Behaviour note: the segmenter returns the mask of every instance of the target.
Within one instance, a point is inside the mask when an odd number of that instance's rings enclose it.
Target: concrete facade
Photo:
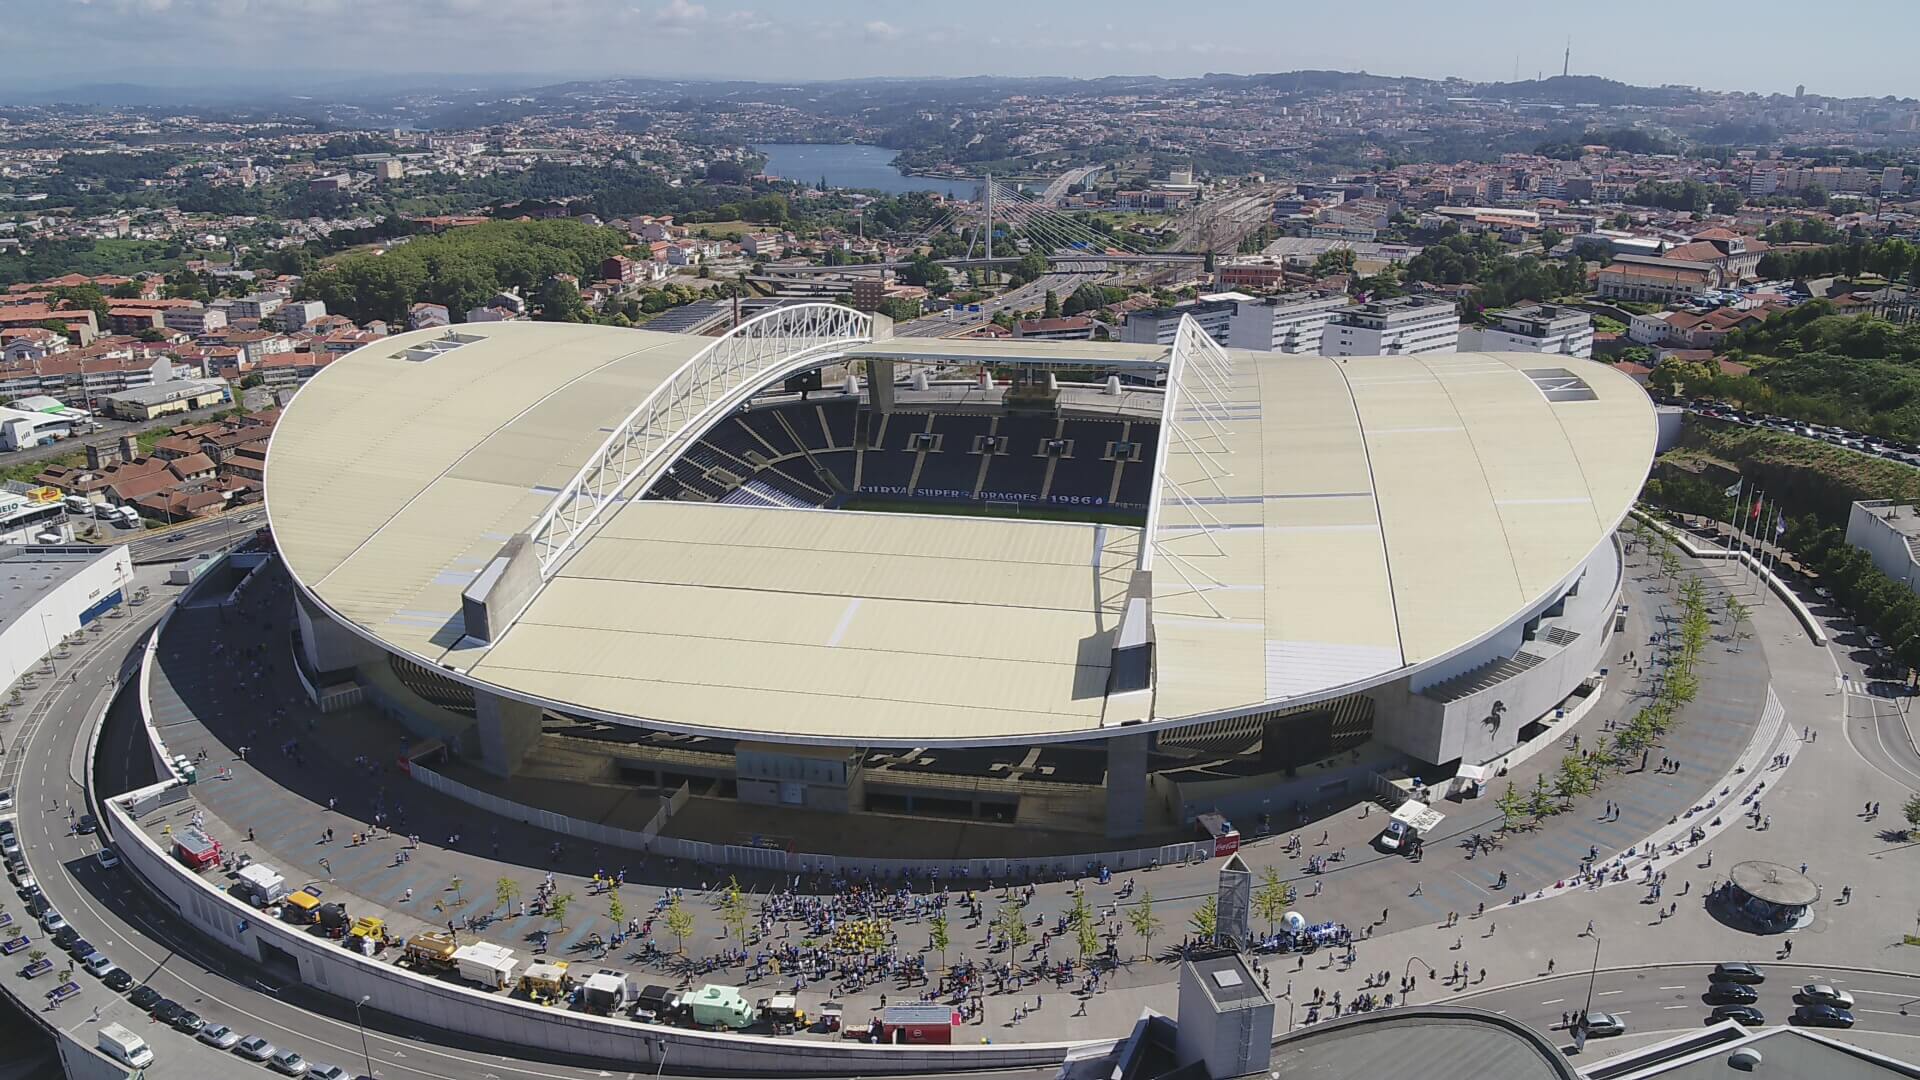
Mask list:
[[[1920,543],[1920,510],[1913,506],[1896,504],[1890,500],[1855,501],[1851,506],[1846,536],[1847,543],[1867,553],[1877,568],[1894,580],[1902,583],[1911,591],[1920,592],[1916,579],[1920,574],[1920,554],[1916,554],[1915,545]]]

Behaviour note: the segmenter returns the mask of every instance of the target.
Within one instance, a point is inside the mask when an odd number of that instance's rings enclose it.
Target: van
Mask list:
[[[154,1064],[155,1056],[146,1042],[131,1030],[117,1023],[110,1023],[98,1029],[98,1049],[129,1068],[142,1069]]]

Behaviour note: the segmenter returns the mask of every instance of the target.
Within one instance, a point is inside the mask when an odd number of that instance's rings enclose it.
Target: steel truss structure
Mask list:
[[[812,303],[779,307],[745,321],[694,355],[628,414],[560,492],[530,530],[543,579],[551,578],[569,551],[609,506],[621,502],[638,483],[637,498],[656,476],[659,468],[756,388],[872,341],[873,317],[835,304]]]
[[[1187,490],[1190,483],[1210,483],[1217,494],[1225,494],[1218,480],[1233,473],[1227,458],[1234,452],[1221,421],[1231,418],[1229,393],[1233,376],[1233,358],[1208,335],[1190,315],[1181,317],[1169,355],[1164,409],[1156,457],[1157,476],[1152,489],[1139,558],[1140,570],[1152,570],[1157,555],[1217,617],[1220,611],[1206,595],[1208,586],[1194,582],[1195,575],[1217,587],[1221,584],[1172,547],[1172,542],[1199,535],[1213,545],[1216,554],[1224,554],[1211,533],[1223,523]],[[1194,517],[1194,525],[1169,536],[1161,522],[1166,499],[1172,498]],[[1176,446],[1199,468],[1201,476],[1187,483],[1173,478],[1169,463]]]

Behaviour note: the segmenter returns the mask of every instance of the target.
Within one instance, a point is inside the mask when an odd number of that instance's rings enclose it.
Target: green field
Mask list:
[[[1084,509],[1043,506],[1022,507],[1012,504],[914,502],[903,500],[856,498],[841,505],[839,509],[866,512],[958,516],[1016,518],[1032,520],[1139,526],[1144,515],[1135,511]]]

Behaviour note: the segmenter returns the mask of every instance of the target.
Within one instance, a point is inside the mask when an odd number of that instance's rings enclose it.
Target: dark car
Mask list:
[[[156,990],[149,986],[143,985],[130,992],[129,1000],[134,1006],[142,1010],[150,1010],[154,1005],[163,1000],[163,996]]]
[[[1765,981],[1764,972],[1753,964],[1745,962],[1718,963],[1709,975],[1714,982],[1726,982],[1746,984],[1759,984]]]
[[[83,939],[76,939],[67,949],[76,961],[84,962],[99,951],[93,944]]]
[[[1712,984],[1705,994],[1705,999],[1708,1003],[1716,1005],[1746,1005],[1758,1001],[1758,994],[1751,986],[1732,982],[1719,982]]]
[[[90,814],[80,815],[75,825],[75,832],[81,835],[88,835],[97,832],[97,822],[94,816]]]
[[[184,1012],[183,1007],[173,1000],[164,998],[154,1004],[149,1011],[153,1019],[164,1024],[173,1024]]]
[[[117,992],[124,992],[132,985],[133,979],[124,969],[116,968],[101,977],[103,984]]]
[[[1794,1019],[1797,1023],[1808,1026],[1850,1028],[1854,1023],[1854,1017],[1850,1011],[1835,1006],[1823,1004],[1808,1004],[1797,1008]]]
[[[1760,1010],[1750,1005],[1722,1005],[1713,1010],[1708,1023],[1714,1023],[1727,1020],[1732,1020],[1744,1026],[1760,1026],[1766,1022]]]
[[[173,1027],[183,1033],[191,1035],[195,1034],[205,1026],[206,1022],[195,1012],[183,1009],[170,1022]]]
[[[81,940],[78,932],[70,926],[65,926],[51,936],[50,940],[62,948],[69,948],[75,943]]]

